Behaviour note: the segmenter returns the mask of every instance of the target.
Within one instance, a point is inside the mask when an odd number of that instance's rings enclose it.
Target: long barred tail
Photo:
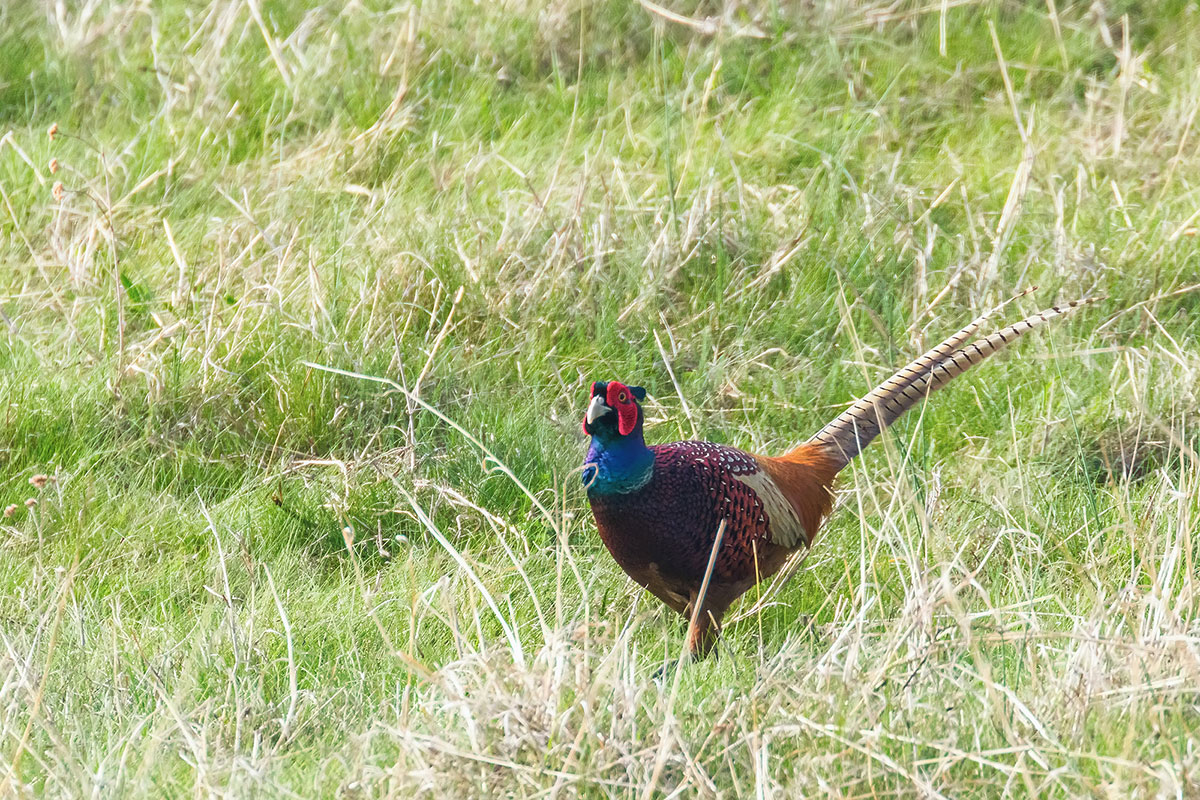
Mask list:
[[[1005,306],[1007,302],[989,311],[897,372],[827,424],[809,440],[809,444],[824,444],[835,453],[841,467],[846,465],[882,431],[910,408],[963,372],[1010,344],[1022,335],[1046,322],[1093,302],[1096,298],[1088,298],[1045,310],[968,345],[962,345],[988,319]],[[1031,289],[1011,299],[1028,293]]]

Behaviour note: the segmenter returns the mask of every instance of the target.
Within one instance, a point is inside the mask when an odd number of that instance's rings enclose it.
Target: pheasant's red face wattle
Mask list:
[[[628,436],[636,430],[640,419],[640,411],[639,402],[647,396],[644,388],[636,386],[628,386],[615,381],[609,382],[598,381],[592,383],[589,395],[589,404],[583,423],[583,430],[586,435],[594,435],[601,430],[605,435],[615,429],[616,434],[622,437]]]
[[[609,407],[613,408],[618,413],[618,432],[623,436],[630,435],[636,426],[638,415],[638,408],[634,400],[634,396],[631,390],[622,384],[614,381],[608,384],[606,401]]]

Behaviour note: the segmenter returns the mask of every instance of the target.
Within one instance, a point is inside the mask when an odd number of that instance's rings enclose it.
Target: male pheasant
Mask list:
[[[643,437],[643,388],[615,382],[594,382],[582,429],[591,439],[582,476],[600,537],[620,567],[635,581],[681,615],[697,619],[689,634],[688,647],[693,659],[707,656],[717,639],[723,615],[731,603],[759,581],[776,573],[792,553],[811,545],[824,518],[832,510],[834,477],[880,432],[927,395],[1035,327],[1093,301],[1088,299],[1050,308],[970,344],[965,343],[1003,304],[989,311],[894,374],[833,419],[805,443],[778,457],[756,455],[713,443],[693,441],[647,446]],[[714,554],[719,528],[723,536]]]

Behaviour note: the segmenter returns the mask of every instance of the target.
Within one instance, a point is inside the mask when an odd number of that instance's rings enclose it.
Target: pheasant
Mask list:
[[[777,572],[791,554],[811,546],[822,523],[832,509],[834,477],[885,428],[935,390],[1032,329],[1095,300],[1086,299],[1050,308],[967,345],[980,326],[1007,304],[998,305],[910,363],[839,414],[804,443],[780,456],[756,455],[731,447],[697,440],[647,446],[643,434],[645,389],[614,381],[593,383],[582,429],[591,439],[583,469],[583,479],[599,535],[616,562],[632,579],[672,609],[695,622],[689,628],[687,645],[691,659],[705,658],[717,640],[723,616],[732,603],[755,584]]]

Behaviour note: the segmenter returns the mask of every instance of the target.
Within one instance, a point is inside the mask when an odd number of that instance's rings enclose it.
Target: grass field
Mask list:
[[[1179,0],[864,2],[521,0],[493,4],[337,2],[0,2],[0,507],[0,797],[84,797],[1195,797],[1200,790],[1200,413],[1200,248],[1200,6]],[[597,540],[577,471],[586,445],[579,426],[591,380],[616,378],[648,387],[648,440],[700,437],[770,453],[800,442],[894,367],[995,302],[1037,284],[1013,315],[1083,296],[1106,298],[963,377],[879,441],[841,477],[841,503],[810,557],[736,606],[717,657],[656,682],[652,673],[683,646],[682,624],[627,580]]]

